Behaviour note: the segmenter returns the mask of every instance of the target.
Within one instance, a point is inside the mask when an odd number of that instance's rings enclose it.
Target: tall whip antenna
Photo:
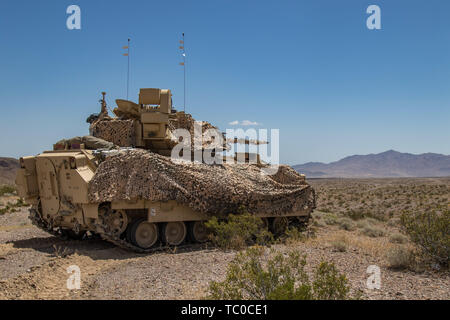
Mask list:
[[[127,49],[127,53],[122,54],[125,56],[127,56],[128,60],[127,75],[127,99],[128,101],[129,93],[129,82],[130,64],[130,55],[129,57],[130,49],[130,40],[128,37],[128,44],[127,46],[123,46],[123,49]]]
[[[182,36],[182,40],[179,41],[180,44],[179,48],[183,57],[183,62],[178,63],[183,66],[184,85],[184,102],[183,109],[185,113],[186,107],[186,67],[185,65],[186,61],[185,42],[185,35],[183,31]]]

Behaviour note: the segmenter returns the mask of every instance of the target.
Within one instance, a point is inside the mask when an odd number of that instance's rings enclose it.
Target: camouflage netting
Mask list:
[[[177,114],[176,112],[176,119],[170,119],[169,122],[169,127],[172,132],[176,129],[181,128],[188,130],[190,132],[191,136],[194,136],[194,124],[196,120],[190,114],[182,112],[178,112]],[[202,121],[202,132],[204,132],[209,129],[216,129],[218,128],[214,126],[208,122],[204,121]]]
[[[111,142],[120,147],[132,147],[136,146],[136,127],[138,124],[138,120],[127,118],[122,119],[118,118],[103,117],[92,121],[90,128],[90,134],[95,137]],[[205,137],[200,141],[196,141],[200,138],[201,140],[203,136],[196,137],[194,134],[194,127],[195,119],[189,114],[182,112],[176,113],[174,118],[169,119],[168,127],[170,131],[173,131],[180,128],[188,130],[191,135],[191,150],[193,150],[196,146],[221,149],[230,149],[226,144],[226,140],[221,144],[214,143],[211,139]],[[202,133],[209,129],[218,129],[208,122],[202,120],[201,127]],[[173,137],[173,147],[180,142]]]
[[[67,148],[68,149],[74,148],[75,149],[79,149],[81,144],[84,144],[86,149],[94,150],[99,149],[108,149],[106,150],[118,149],[118,147],[112,143],[108,141],[98,138],[91,136],[84,136],[82,137],[76,137],[69,139],[63,139],[57,142],[55,146],[61,149]]]
[[[195,210],[211,215],[218,215],[232,213],[236,213],[242,204],[249,212],[254,213],[281,215],[285,213],[301,210],[314,205],[314,198],[312,189],[305,181],[304,177],[288,166],[280,166],[278,173],[272,176],[265,176],[260,173],[260,168],[255,165],[243,164],[234,164],[212,165],[189,163],[173,163],[170,158],[143,150],[134,149],[121,151],[117,154],[106,158],[99,166],[94,177],[89,184],[89,197],[91,202],[101,202],[117,200],[132,200],[141,198],[152,201],[162,201],[175,200],[188,206]]]
[[[136,121],[130,119],[124,120],[112,119],[108,118],[100,121],[97,121],[91,125],[90,129],[91,131],[91,135],[113,143],[118,146],[123,147],[131,147],[136,145],[135,135]]]

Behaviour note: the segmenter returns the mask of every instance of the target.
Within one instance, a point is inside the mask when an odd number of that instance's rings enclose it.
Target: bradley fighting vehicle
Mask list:
[[[154,189],[162,194],[157,200],[151,197],[115,197],[113,192],[109,199],[98,197],[106,188],[114,188],[114,183],[121,184],[118,180],[128,178],[120,175],[121,167],[113,167],[117,177],[106,186],[98,186],[99,175],[108,178],[110,171],[99,173],[103,162],[129,152],[144,152],[158,161],[169,163],[168,158],[175,143],[171,131],[177,128],[191,129],[193,121],[191,115],[173,110],[170,90],[154,89],[140,89],[139,104],[125,100],[116,100],[117,106],[114,110],[114,118],[108,115],[104,93],[101,101],[101,113],[89,116],[90,135],[61,141],[55,144],[53,150],[21,158],[16,180],[19,195],[31,205],[30,218],[35,225],[52,234],[66,238],[82,239],[90,235],[97,235],[119,246],[140,252],[148,252],[167,246],[177,246],[187,242],[206,242],[209,236],[203,222],[212,215],[194,205],[202,202],[202,194],[196,189],[180,198],[177,192],[172,192],[170,196],[165,196],[166,185],[160,180],[167,174],[156,171],[148,177],[160,175],[158,179],[144,181],[155,184]],[[273,205],[274,211],[251,212],[261,217],[273,231],[281,231],[292,220],[307,221],[315,206],[314,190],[306,183],[304,175],[297,174],[289,167],[289,178],[276,176],[268,182],[281,190],[267,199],[266,205]],[[261,163],[251,164],[230,164],[227,181],[234,179],[232,166],[238,166],[240,177],[237,184],[248,199],[253,191],[245,187],[245,172],[254,172]],[[196,172],[212,170],[219,167],[200,163],[196,165]],[[241,198],[227,195],[225,190],[220,196],[238,205]],[[285,206],[289,201],[294,204],[281,213],[275,213],[277,207]],[[197,183],[185,183],[185,189],[195,188]],[[264,198],[267,188],[259,192],[258,199]],[[193,201],[181,201],[191,196],[198,197]],[[143,184],[134,188],[140,190],[148,187]],[[210,200],[210,203],[220,204],[220,200]],[[176,176],[179,166],[170,173]],[[259,201],[250,202],[257,208]],[[209,177],[208,173],[199,183]],[[133,182],[128,182],[133,188]]]

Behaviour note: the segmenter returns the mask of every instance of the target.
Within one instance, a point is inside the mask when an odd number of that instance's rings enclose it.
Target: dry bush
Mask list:
[[[344,230],[351,231],[355,230],[356,228],[356,224],[349,218],[345,217],[338,221],[338,223],[340,228]]]
[[[276,254],[272,251],[272,255],[267,255],[263,247],[254,247],[239,253],[229,265],[225,281],[219,282],[211,282],[209,288],[209,299],[258,300],[343,300],[351,298],[349,294],[350,289],[346,276],[340,273],[332,263],[322,262],[315,267],[313,281],[305,271],[306,256],[302,256],[296,251],[291,251],[286,256],[281,253]]]
[[[332,245],[333,250],[337,251],[338,252],[346,252],[347,250],[347,243],[344,241],[340,240],[336,240],[331,243]]]
[[[324,215],[323,214],[323,219],[326,224],[329,225],[337,225],[339,221],[339,219],[336,214],[330,213],[329,212]]]
[[[318,219],[314,219],[312,222],[312,225],[316,227],[324,227],[327,225],[323,222],[321,221],[323,220]]]
[[[414,269],[415,261],[414,254],[412,250],[404,246],[396,246],[389,249],[386,253],[386,259],[390,268],[395,269]]]
[[[408,240],[408,238],[404,235],[400,233],[393,233],[389,238],[390,242],[399,244],[403,244],[407,242]]]
[[[64,258],[72,254],[73,254],[73,250],[70,249],[64,246],[53,245],[54,252],[53,253],[54,257],[59,258]]]
[[[381,237],[385,235],[385,234],[384,230],[380,228],[369,224],[363,228],[362,233],[363,234],[367,236],[375,238],[376,237]]]
[[[400,224],[400,220],[398,218],[395,218],[388,220],[387,225],[391,227],[396,227]]]

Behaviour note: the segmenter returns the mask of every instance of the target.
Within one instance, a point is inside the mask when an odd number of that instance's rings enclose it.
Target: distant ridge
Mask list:
[[[354,178],[359,177],[363,178],[378,177],[443,177],[450,176],[450,156],[441,154],[431,153],[426,153],[417,155],[408,153],[403,153],[391,150],[378,154],[360,155],[354,155],[346,157],[338,161],[327,164],[318,162],[311,162],[299,165],[294,165],[293,168],[299,172],[304,174],[308,177],[314,178],[337,177],[343,177]]]
[[[0,185],[5,184],[14,184],[15,182],[15,177],[17,169],[20,167],[19,162],[17,159],[0,157]]]

